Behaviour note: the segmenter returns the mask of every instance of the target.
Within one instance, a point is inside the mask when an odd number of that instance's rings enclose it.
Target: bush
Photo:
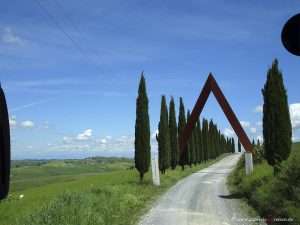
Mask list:
[[[253,158],[253,163],[256,164],[262,163],[264,160],[264,145],[260,146],[255,146],[255,148],[252,154]]]
[[[300,154],[293,154],[288,160],[283,162],[281,167],[281,171],[279,175],[274,178],[272,182],[264,186],[263,186],[261,190],[255,193],[253,198],[260,206],[263,215],[265,215],[273,213],[274,216],[287,218],[290,217],[294,219],[295,224],[300,224],[300,163]],[[263,190],[268,191],[263,194]]]
[[[293,218],[293,224],[300,224],[300,152],[295,153],[290,156],[287,161],[282,161],[281,170],[277,176],[273,177],[273,168],[267,164],[265,160],[261,159],[261,163],[257,163],[260,161],[260,154],[258,150],[255,156],[256,162],[253,173],[251,175],[245,176],[244,167],[244,157],[241,158],[236,168],[230,176],[229,181],[235,194],[238,194],[246,198],[251,205],[255,208],[262,217],[287,218]],[[286,224],[286,222],[276,222],[279,224]]]

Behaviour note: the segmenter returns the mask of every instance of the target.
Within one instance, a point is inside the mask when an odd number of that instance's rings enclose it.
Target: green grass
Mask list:
[[[142,215],[147,212],[153,202],[179,180],[189,175],[214,163],[225,156],[224,154],[217,159],[182,171],[178,166],[175,171],[168,170],[165,175],[161,175],[161,184],[158,188],[151,183],[151,173],[147,172],[144,183],[139,183],[139,176],[137,170],[123,170],[95,175],[85,178],[68,181],[62,181],[33,188],[26,188],[21,191],[10,192],[13,200],[0,202],[0,224],[10,225],[8,224],[25,224],[36,225],[49,224],[68,224],[72,225],[81,224],[135,224]],[[17,197],[22,193],[25,197],[21,200]]]
[[[229,188],[233,194],[242,197],[243,202],[246,202],[263,217],[267,218],[271,217],[276,218],[293,218],[293,224],[300,224],[300,142],[293,144],[292,152],[287,160],[282,162],[280,175],[274,176],[273,173],[273,167],[269,166],[265,160],[255,164],[253,173],[250,175],[245,175],[244,166],[244,157],[242,157],[234,171],[229,175],[228,184]],[[274,224],[282,224],[278,222]]]
[[[28,162],[23,166],[13,167],[11,171],[10,191],[20,191],[29,188],[67,181],[71,181],[97,175],[97,174],[102,173],[110,172],[119,170],[123,170],[133,165],[133,161],[123,162],[118,162],[112,163],[95,161],[81,160],[55,160],[51,161],[48,161],[44,164],[39,166],[35,165],[36,164],[32,162],[30,166]]]

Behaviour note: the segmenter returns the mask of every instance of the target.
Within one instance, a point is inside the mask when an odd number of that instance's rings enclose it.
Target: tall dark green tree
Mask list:
[[[162,174],[165,174],[165,170],[169,168],[170,166],[171,159],[170,154],[171,153],[170,148],[170,137],[168,119],[168,111],[166,103],[166,99],[164,95],[163,95],[161,100],[161,104],[160,121],[158,127],[158,136],[156,133],[156,138],[158,142],[159,163],[159,168]]]
[[[257,147],[260,147],[261,145],[259,139],[257,139]]]
[[[238,141],[238,152],[241,152],[241,144],[239,140]]]
[[[181,134],[183,131],[186,124],[186,120],[184,104],[181,96],[180,99],[180,106],[179,110],[178,127],[178,139],[179,139]],[[184,169],[184,165],[188,164],[189,160],[189,156],[188,145],[187,143],[183,152],[179,158],[179,164],[182,168],[183,171]]]
[[[232,146],[231,147],[232,151],[230,152],[235,153],[235,142],[233,137],[231,142]]]
[[[198,135],[197,124],[195,124],[195,126],[193,130],[193,136],[194,142],[195,148],[194,146],[195,154],[194,165],[196,166],[198,162],[199,158],[199,146]]]
[[[173,97],[172,97],[170,102],[169,113],[169,126],[170,138],[171,156],[171,168],[174,169],[175,169],[179,159],[178,152],[179,148],[178,144],[177,125],[176,118],[175,105]]]
[[[195,144],[194,142],[195,138],[195,134],[194,130],[193,130],[188,141],[189,158],[189,162],[188,163],[191,168],[192,166],[192,165],[195,161]],[[189,119],[190,115],[190,110],[188,110],[187,115],[187,120]]]
[[[226,141],[226,153],[230,153],[230,140],[227,136]]]
[[[203,145],[204,157],[204,161],[207,161],[208,160],[208,156],[209,142],[209,136],[208,125],[208,121],[205,119],[203,119],[202,126],[202,131]]]
[[[291,140],[292,136],[292,130],[290,117],[288,103],[287,91],[284,86],[282,75],[282,72],[278,68],[278,61],[276,58],[267,72],[267,80],[262,91],[263,96],[264,100],[263,109],[263,132],[265,151],[265,157],[270,165],[274,166],[274,173],[276,174],[280,168],[280,164],[282,160],[286,160],[290,154],[292,142]]]
[[[150,163],[151,151],[150,142],[150,127],[149,123],[148,104],[148,99],[146,91],[146,84],[143,72],[139,83],[138,96],[136,102],[136,110],[135,133],[135,166],[140,174],[140,180],[142,181],[145,173],[148,172]]]
[[[198,141],[198,158],[197,162],[199,163],[203,162],[204,156],[203,148],[202,133],[200,121],[200,119],[198,118],[196,126],[197,127]]]

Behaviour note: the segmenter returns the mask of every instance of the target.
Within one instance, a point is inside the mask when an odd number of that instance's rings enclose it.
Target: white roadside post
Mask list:
[[[245,155],[245,168],[246,174],[251,174],[253,171],[253,164],[252,153],[246,152]]]
[[[153,184],[159,186],[160,184],[159,170],[158,161],[158,157],[156,156],[151,158],[152,175]]]

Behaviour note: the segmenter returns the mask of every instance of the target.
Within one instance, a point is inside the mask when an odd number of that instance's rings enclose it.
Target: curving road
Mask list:
[[[241,220],[247,218],[247,214],[240,209],[238,205],[238,200],[233,198],[229,193],[226,187],[226,179],[228,175],[234,168],[241,154],[234,154],[227,157],[209,167],[189,176],[178,183],[167,192],[141,221],[139,225],[190,225],[216,225],[220,224],[224,225],[247,224],[252,224]]]

